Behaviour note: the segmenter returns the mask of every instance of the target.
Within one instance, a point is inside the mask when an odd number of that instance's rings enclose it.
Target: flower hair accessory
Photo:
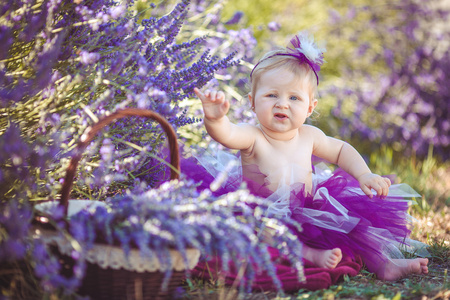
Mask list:
[[[305,63],[309,65],[311,69],[315,74],[317,80],[317,84],[319,84],[319,80],[318,73],[322,64],[324,63],[323,54],[326,51],[325,48],[319,48],[314,41],[314,37],[310,36],[305,32],[300,32],[292,38],[289,45],[286,49],[286,52],[279,52],[268,57],[258,62],[253,69],[250,75],[251,78],[253,72],[258,64],[263,61],[272,57],[277,56],[290,56],[294,57],[298,59],[300,64]]]

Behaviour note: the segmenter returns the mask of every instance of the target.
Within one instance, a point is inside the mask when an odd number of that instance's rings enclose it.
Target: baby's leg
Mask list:
[[[341,260],[342,258],[342,253],[339,248],[335,248],[330,250],[326,250],[311,248],[303,244],[303,257],[317,265],[318,267],[330,269],[334,269]]]
[[[388,261],[382,271],[376,272],[377,277],[382,280],[397,280],[406,276],[410,274],[428,274],[428,259],[424,258],[416,258],[414,259],[393,259],[392,261]]]

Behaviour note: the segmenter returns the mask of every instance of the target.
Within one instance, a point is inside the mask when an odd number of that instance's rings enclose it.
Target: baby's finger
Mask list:
[[[199,99],[200,97],[200,100],[203,100],[205,97],[204,93],[202,91],[195,87],[194,89],[194,93],[196,94]]]
[[[218,91],[215,90],[211,91],[210,96],[211,101],[216,101],[217,99],[217,92]]]
[[[388,178],[383,178],[386,183],[387,183],[388,187],[392,186],[390,185],[392,184],[390,179]]]
[[[388,195],[390,183],[389,179],[384,178],[380,177],[379,180],[378,179],[376,183],[379,187],[380,185],[381,190],[378,193],[378,195],[384,197]]]
[[[383,195],[383,189],[381,185],[377,183],[375,184],[373,184],[372,187],[376,192],[377,194],[377,196],[379,196]]]
[[[387,182],[384,180],[383,179],[381,186],[382,184],[382,196],[384,197],[388,195],[389,190],[389,186],[388,182]]]
[[[206,89],[204,93],[205,97],[210,98],[211,91],[208,89],[207,90]]]
[[[221,101],[223,101],[225,99],[225,95],[223,91],[219,91],[217,94],[217,99]]]
[[[368,198],[372,198],[373,196],[371,189],[365,185],[361,185],[363,186],[360,186],[363,192],[368,196],[370,197]]]
[[[379,183],[375,180],[372,180],[363,185],[367,186],[368,189],[375,190],[377,196],[379,196],[383,193],[383,189]]]

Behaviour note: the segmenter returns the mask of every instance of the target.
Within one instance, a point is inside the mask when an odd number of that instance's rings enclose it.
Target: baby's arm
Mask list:
[[[347,143],[337,139],[326,136],[321,130],[314,128],[318,131],[314,136],[314,145],[313,154],[317,156],[325,159],[332,163],[336,164],[345,171],[357,179],[363,192],[371,198],[373,197],[371,190],[372,188],[376,191],[378,196],[387,196],[391,183],[389,179],[380,176],[372,173],[362,157],[356,149]]]
[[[372,194],[371,189],[374,189],[377,193],[378,196],[387,196],[391,183],[388,178],[384,178],[376,174],[373,174],[367,165],[362,157],[356,149],[347,143],[337,140],[342,143],[341,149],[338,155],[337,164],[344,170],[351,175],[357,179],[363,192],[371,198],[372,198]]]
[[[254,144],[255,137],[248,125],[236,125],[230,122],[229,118],[226,115],[229,109],[230,105],[222,91],[214,91],[207,90],[203,92],[196,88],[193,90],[202,102],[203,109],[205,117],[204,118],[204,124],[209,135],[215,140],[228,148],[241,150],[250,148]]]

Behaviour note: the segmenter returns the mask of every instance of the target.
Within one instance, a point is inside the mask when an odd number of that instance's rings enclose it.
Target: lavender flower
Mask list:
[[[31,207],[27,204],[20,204],[15,201],[8,203],[0,203],[1,212],[0,215],[0,230],[2,237],[0,240],[0,262],[19,260],[24,258],[29,247],[28,240],[28,233],[30,229],[30,223],[32,214]]]
[[[275,32],[280,30],[281,26],[278,22],[271,21],[273,22],[269,22],[267,26],[269,30]]]
[[[225,21],[225,25],[233,25],[239,23],[240,19],[241,20],[244,15],[245,14],[241,11],[237,11],[226,23]]]
[[[125,14],[125,10],[126,10],[125,6],[115,6],[117,7],[112,7],[110,10],[110,14],[111,18],[116,19],[124,16]]]
[[[94,63],[98,61],[100,58],[100,54],[96,53],[90,53],[86,51],[81,51],[80,55],[81,63],[85,65],[89,65]]]

